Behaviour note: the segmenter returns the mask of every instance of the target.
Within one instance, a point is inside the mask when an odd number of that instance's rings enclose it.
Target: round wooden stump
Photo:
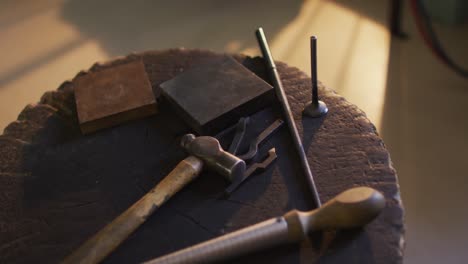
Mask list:
[[[130,206],[156,184],[186,155],[179,146],[178,138],[190,129],[163,103],[157,115],[85,136],[81,135],[76,116],[72,81],[66,81],[55,91],[46,93],[37,105],[28,105],[20,114],[17,121],[11,123],[0,137],[0,245],[0,263],[56,263],[69,254],[88,238]],[[326,201],[347,188],[364,185],[380,190],[386,196],[387,206],[379,217],[363,229],[336,233],[331,241],[316,234],[300,245],[287,245],[249,255],[233,261],[235,263],[401,263],[403,243],[403,213],[396,176],[384,144],[363,112],[329,89],[320,84],[321,99],[326,102],[331,111],[320,120],[300,116],[303,106],[310,98],[310,79],[306,74],[283,63],[277,63],[311,165],[322,201]],[[229,184],[214,173],[205,172],[155,213],[104,262],[109,263],[134,263],[144,261],[284,213],[292,209],[311,210],[313,204],[292,145],[287,129],[284,127],[259,149],[263,153],[273,146],[277,149],[278,161],[266,171],[254,176],[227,200],[214,199]],[[158,52],[135,54],[103,64],[96,64],[88,71],[95,72],[134,60],[142,60],[157,96],[159,84],[174,77],[182,71],[220,55],[206,51],[177,49]],[[255,114],[252,118],[251,138],[276,118],[278,105]],[[262,59],[235,55],[236,59],[265,80],[266,76]]]

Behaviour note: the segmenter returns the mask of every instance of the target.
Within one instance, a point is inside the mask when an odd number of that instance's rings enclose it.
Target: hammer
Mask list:
[[[212,169],[230,180],[240,177],[244,174],[246,167],[245,161],[223,150],[216,138],[208,136],[195,137],[193,134],[186,134],[181,141],[181,146],[191,155],[179,163],[168,175],[143,197],[123,213],[88,240],[74,252],[65,259],[62,263],[98,263],[114,250],[156,210],[186,185],[197,177],[205,166]]]

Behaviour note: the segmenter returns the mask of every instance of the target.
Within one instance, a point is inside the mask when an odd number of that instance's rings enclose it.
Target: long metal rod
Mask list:
[[[309,164],[296,126],[294,120],[286,95],[284,91],[280,77],[270,51],[263,29],[261,27],[256,30],[256,36],[264,59],[267,65],[271,81],[272,81],[278,100],[280,101],[287,124],[294,143],[295,149],[299,156],[301,165],[310,189],[313,195],[315,203],[317,207],[321,207],[321,202]]]

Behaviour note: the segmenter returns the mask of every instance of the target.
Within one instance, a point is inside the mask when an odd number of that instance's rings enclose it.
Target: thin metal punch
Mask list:
[[[256,37],[269,72],[271,82],[273,83],[278,100],[280,101],[284,116],[294,143],[295,148],[300,160],[301,166],[306,177],[307,182],[312,193],[316,207],[321,207],[321,202],[309,164],[296,126],[294,120],[281,80],[272,56],[264,33],[261,27],[256,30]]]

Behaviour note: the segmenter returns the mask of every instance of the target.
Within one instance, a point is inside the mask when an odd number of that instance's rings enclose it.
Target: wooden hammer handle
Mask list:
[[[160,183],[123,213],[88,240],[79,248],[65,259],[62,263],[98,263],[102,260],[115,249],[157,209],[187,184],[197,177],[201,171],[203,166],[202,160],[193,156],[189,156],[178,164]]]

